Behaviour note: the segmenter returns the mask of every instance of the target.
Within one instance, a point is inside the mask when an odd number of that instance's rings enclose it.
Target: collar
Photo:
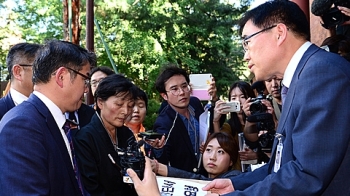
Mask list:
[[[29,98],[27,97],[18,91],[13,88],[10,88],[10,93],[13,101],[16,106],[24,101],[25,101]]]
[[[291,59],[285,71],[283,78],[282,84],[288,88],[289,88],[294,74],[297,67],[302,57],[306,51],[311,45],[311,42],[307,41],[297,50]]]
[[[64,113],[60,110],[58,106],[47,97],[43,94],[37,91],[34,91],[33,94],[37,96],[47,107],[54,118],[54,119],[56,122],[57,126],[61,129],[64,125],[66,121],[66,119]]]

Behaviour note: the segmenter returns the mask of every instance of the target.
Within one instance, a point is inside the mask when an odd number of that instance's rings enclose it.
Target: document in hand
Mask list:
[[[202,187],[203,187],[211,181],[197,180],[189,179],[177,178],[167,177],[157,176],[157,180],[159,189],[161,195],[165,195],[186,196],[191,195],[200,196],[204,196],[208,193],[210,193],[210,191],[202,191]]]
[[[210,95],[208,94],[208,90],[210,86],[211,80],[211,76],[213,76],[209,73],[209,74],[189,74],[191,87],[192,91],[192,93],[191,95],[196,97],[200,99],[201,100],[210,100]]]

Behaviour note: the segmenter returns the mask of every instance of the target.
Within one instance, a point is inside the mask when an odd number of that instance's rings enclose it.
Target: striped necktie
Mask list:
[[[72,137],[71,133],[73,130],[78,128],[78,124],[71,120],[67,119],[65,125],[64,123],[63,130],[64,130],[69,142],[71,150],[73,166],[74,166],[75,177],[76,177],[79,187],[80,190],[83,196],[87,195],[84,192],[83,186],[80,178],[80,174],[78,169],[76,160],[75,155],[73,143]]]

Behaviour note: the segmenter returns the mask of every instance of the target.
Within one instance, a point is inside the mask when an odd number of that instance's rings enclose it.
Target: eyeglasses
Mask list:
[[[248,51],[248,45],[249,41],[246,41],[249,39],[253,37],[254,36],[266,31],[271,29],[277,26],[278,25],[275,25],[271,26],[267,28],[261,30],[257,32],[245,37],[244,39],[243,37],[242,44],[244,52]]]
[[[92,87],[97,87],[97,85],[104,79],[102,78],[99,80],[92,80],[90,83]]]
[[[17,64],[23,67],[32,67],[32,65],[26,64]]]
[[[177,87],[175,87],[172,88],[168,91],[165,92],[169,92],[171,93],[175,96],[177,96],[181,93],[180,89],[184,92],[186,93],[190,91],[190,86],[187,84],[183,85],[179,88]]]
[[[81,76],[86,79],[84,80],[85,86],[88,86],[90,83],[90,77],[81,73],[80,72],[68,67],[65,67],[68,69]]]

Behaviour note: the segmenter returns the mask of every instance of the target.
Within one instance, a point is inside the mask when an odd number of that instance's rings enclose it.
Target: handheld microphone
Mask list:
[[[322,16],[323,14],[327,13],[327,12],[332,5],[333,4],[333,0],[314,0],[312,3],[311,7],[311,11],[314,15],[318,16]]]

